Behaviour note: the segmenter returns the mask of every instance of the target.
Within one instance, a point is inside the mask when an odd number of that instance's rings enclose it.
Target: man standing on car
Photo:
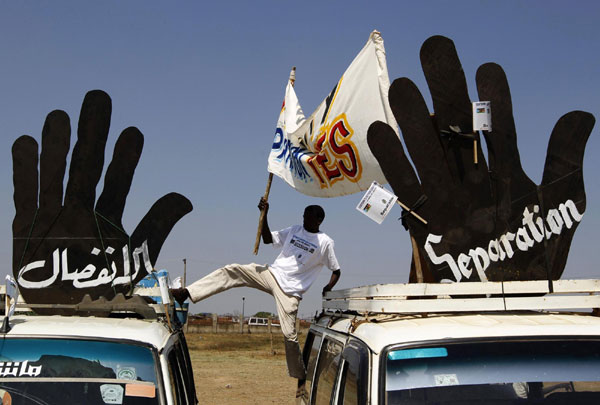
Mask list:
[[[172,290],[172,294],[180,304],[189,297],[194,303],[231,288],[240,287],[252,287],[271,294],[275,299],[282,331],[285,338],[286,356],[289,375],[299,380],[299,395],[303,391],[306,375],[297,336],[296,323],[299,301],[317,277],[323,265],[331,270],[332,274],[328,284],[323,289],[323,293],[330,291],[337,282],[341,274],[340,267],[334,252],[334,240],[318,229],[325,216],[323,208],[315,204],[305,207],[303,218],[303,225],[295,225],[279,231],[271,232],[267,220],[269,203],[262,197],[257,207],[266,210],[261,234],[264,243],[281,249],[280,254],[270,266],[255,264],[231,264],[218,269],[185,288]]]

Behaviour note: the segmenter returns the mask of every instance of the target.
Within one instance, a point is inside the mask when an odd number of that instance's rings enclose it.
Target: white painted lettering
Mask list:
[[[510,243],[512,241],[515,239],[515,234],[511,233],[512,232],[508,232],[502,235],[501,235],[499,239],[503,246],[505,251],[508,258],[512,258],[514,254],[514,252]]]
[[[44,288],[49,286],[57,279],[59,272],[59,266],[58,262],[60,261],[59,256],[58,249],[53,252],[53,273],[48,279],[37,282],[28,281],[24,277],[26,273],[30,271],[36,269],[45,267],[45,260],[37,261],[31,263],[27,265],[20,269],[17,279],[20,286],[25,288],[34,289]]]
[[[479,275],[480,281],[487,281],[487,278],[485,274],[485,269],[490,266],[490,261],[487,253],[482,247],[477,247],[477,248],[469,250],[469,255],[473,260],[474,265],[478,275]]]
[[[443,239],[441,235],[429,234],[426,240],[425,249],[432,263],[437,264],[447,263],[457,281],[460,282],[463,276],[469,279],[474,271],[470,266],[471,261],[481,281],[487,281],[486,270],[492,262],[504,261],[513,257],[515,253],[511,242],[515,242],[516,247],[521,251],[527,251],[536,244],[542,243],[545,234],[547,240],[554,235],[560,235],[565,228],[570,229],[575,222],[580,222],[583,217],[572,200],[568,200],[559,205],[558,209],[550,209],[544,219],[539,215],[540,209],[538,205],[533,205],[531,212],[527,206],[523,211],[522,226],[518,228],[515,233],[507,232],[494,239],[490,240],[487,246],[487,250],[481,247],[476,247],[468,250],[468,254],[460,253],[456,260],[448,252],[438,256],[433,249],[432,244],[438,244]]]
[[[506,256],[505,252],[502,249],[498,240],[494,239],[489,242],[488,247],[488,255],[491,261],[495,262],[499,260],[503,260]]]
[[[584,214],[582,213],[580,214],[575,204],[572,200],[568,200],[564,203],[559,205],[559,209],[563,216],[565,223],[567,222],[567,218],[570,222],[569,214],[576,222],[580,222],[582,219]],[[568,226],[569,229],[572,226]]]
[[[563,225],[563,220],[558,210],[554,209],[550,209],[547,216],[547,221],[551,231],[555,234],[559,236],[562,231]]]
[[[462,277],[457,265],[451,255],[447,253],[442,255],[438,257],[435,253],[430,243],[438,244],[441,240],[442,236],[440,235],[429,234],[426,240],[425,245],[425,249],[428,254],[431,261],[435,264],[441,264],[446,262],[450,268],[456,280],[456,283],[460,281]]]
[[[467,279],[470,278],[470,277],[472,273],[472,269],[468,268],[469,263],[471,259],[471,257],[462,253],[458,256],[458,266],[461,272]]]
[[[143,262],[144,270],[148,273],[152,271],[147,241],[144,241],[141,245],[133,251],[134,267],[134,274],[131,276],[131,264],[128,245],[126,245],[122,248],[123,260],[123,276],[116,277],[118,271],[116,262],[111,260],[109,268],[102,268],[98,271],[97,267],[91,263],[86,265],[82,270],[76,269],[73,271],[69,271],[68,252],[68,248],[63,249],[62,251],[58,248],[53,251],[53,258],[52,275],[46,279],[41,281],[31,281],[26,279],[27,273],[36,269],[43,269],[46,264],[45,260],[34,261],[21,268],[17,278],[19,286],[28,289],[39,289],[48,287],[54,283],[60,277],[60,281],[71,281],[74,288],[90,288],[107,284],[114,285],[129,284],[137,277]],[[115,252],[114,248],[108,246],[105,250],[107,260],[110,255]],[[91,256],[98,256],[102,251],[95,247],[91,251]]]
[[[516,239],[515,237],[517,247],[522,251],[526,251],[531,247],[534,245],[534,241],[532,240],[527,232],[526,228],[522,227],[517,230]]]
[[[542,241],[544,236],[542,232],[535,224],[533,220],[534,212],[529,212],[528,208],[526,207],[523,212],[523,222],[522,220],[523,225],[527,226],[530,232],[534,239],[538,243]],[[538,208],[537,205],[534,207]]]

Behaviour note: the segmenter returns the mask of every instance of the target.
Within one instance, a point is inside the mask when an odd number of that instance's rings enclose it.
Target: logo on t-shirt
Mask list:
[[[314,253],[318,246],[295,235],[291,238],[290,244],[309,253]]]

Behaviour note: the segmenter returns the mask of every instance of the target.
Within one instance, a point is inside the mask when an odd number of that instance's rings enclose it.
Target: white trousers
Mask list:
[[[300,299],[294,296],[285,294],[269,270],[267,266],[252,263],[247,265],[231,264],[218,269],[187,287],[191,299],[194,303],[226,290],[238,287],[249,287],[261,290],[273,296],[275,300],[282,332],[285,338],[286,356],[288,371],[291,377],[302,379],[306,377],[297,335],[296,324],[298,306]]]

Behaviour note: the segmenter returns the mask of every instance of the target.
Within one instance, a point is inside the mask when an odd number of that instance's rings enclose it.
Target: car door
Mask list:
[[[342,355],[341,373],[339,379],[339,388],[337,391],[337,397],[334,402],[339,405],[362,405],[368,403],[368,390],[370,363],[370,351],[364,343],[356,339],[350,338],[343,350]]]
[[[310,403],[317,405],[326,404],[359,405],[368,404],[368,392],[370,351],[364,343],[354,338],[348,338],[344,335],[324,330],[320,332],[316,328],[310,330],[305,343],[303,354],[304,363],[307,370],[306,390],[310,395]]]
[[[324,334],[321,342],[311,385],[311,404],[318,405],[328,405],[332,403],[337,396],[338,384],[338,376],[340,375],[341,361],[341,356],[344,346],[344,341],[342,337],[337,338],[329,334]]]
[[[174,403],[180,405],[197,404],[192,367],[184,334],[179,332],[173,336],[171,344],[167,348],[165,354],[167,360],[169,372],[169,382],[174,397],[173,399]]]

